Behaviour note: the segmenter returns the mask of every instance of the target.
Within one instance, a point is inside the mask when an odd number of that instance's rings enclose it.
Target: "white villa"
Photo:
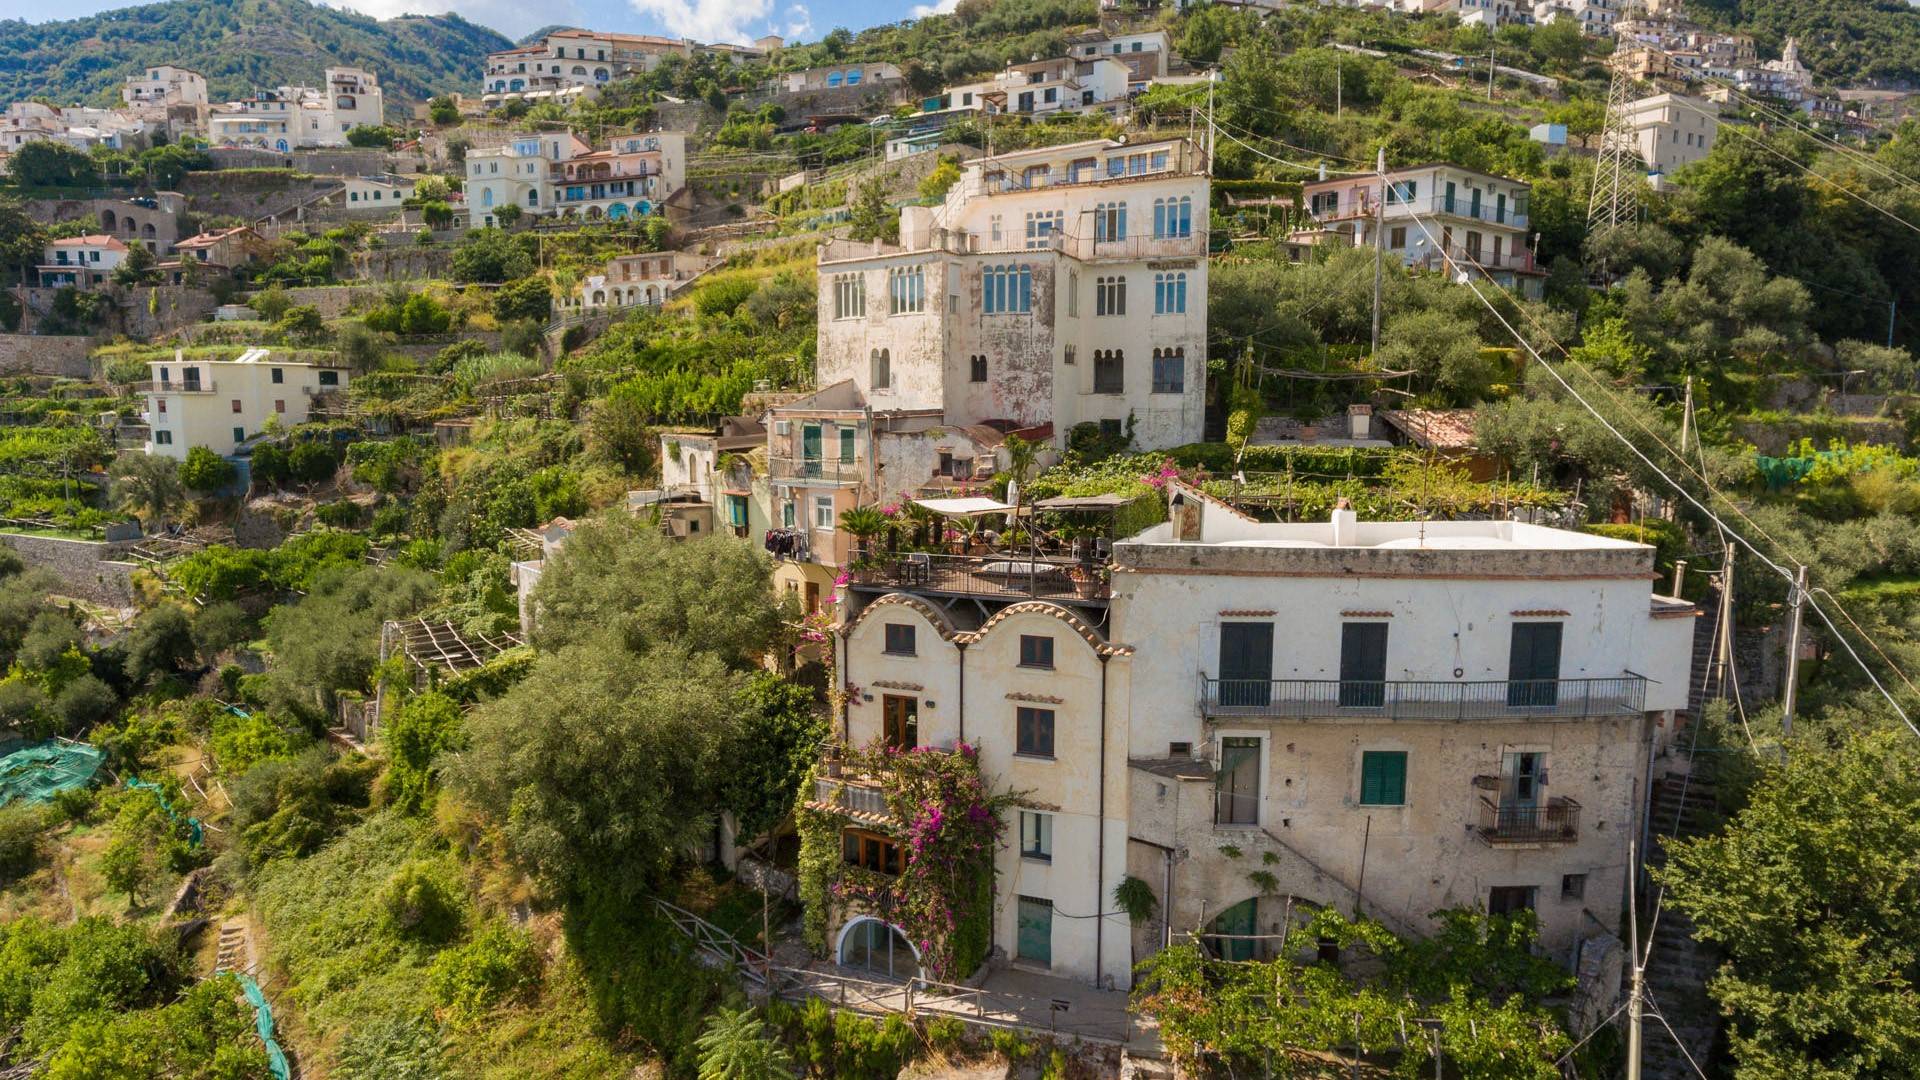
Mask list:
[[[191,447],[205,446],[224,456],[232,455],[264,430],[270,417],[286,427],[307,421],[314,398],[322,394],[345,389],[349,379],[345,369],[277,360],[267,348],[254,348],[229,361],[188,360],[177,350],[173,360],[151,362],[152,380],[145,386],[146,408],[143,416],[150,430],[146,453],[184,460]]]

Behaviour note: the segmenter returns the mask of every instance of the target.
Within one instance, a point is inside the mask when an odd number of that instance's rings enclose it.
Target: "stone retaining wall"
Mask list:
[[[85,600],[117,606],[128,606],[134,602],[130,575],[140,567],[136,563],[119,561],[129,545],[0,532],[0,544],[12,548],[28,566],[48,569],[61,579],[64,592]]]
[[[90,376],[89,353],[98,342],[96,338],[84,336],[41,336],[21,334],[0,334],[0,373],[32,373],[84,379]]]

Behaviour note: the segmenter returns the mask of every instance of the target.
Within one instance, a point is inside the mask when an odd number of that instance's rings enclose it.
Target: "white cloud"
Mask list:
[[[659,20],[670,34],[708,43],[724,42],[747,43],[758,35],[748,27],[764,23],[772,13],[773,0],[628,0],[636,12]]]
[[[800,39],[812,32],[813,26],[808,8],[799,4],[789,6],[785,16],[787,21],[784,30],[784,35],[788,40]],[[1920,4],[1920,0],[1914,1]]]
[[[919,18],[937,14],[952,14],[957,7],[958,0],[938,0],[931,4],[917,4],[911,10],[912,17]]]

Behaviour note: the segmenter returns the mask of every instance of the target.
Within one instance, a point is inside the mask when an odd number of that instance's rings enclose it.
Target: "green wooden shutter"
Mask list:
[[[1362,788],[1360,802],[1365,805],[1404,805],[1407,752],[1367,751],[1362,756]]]

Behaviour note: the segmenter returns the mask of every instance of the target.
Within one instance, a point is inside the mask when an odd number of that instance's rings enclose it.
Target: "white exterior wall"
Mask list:
[[[128,105],[206,105],[209,99],[206,80],[200,73],[170,65],[159,65],[147,69],[141,74],[128,77],[122,89],[123,102]]]
[[[1705,100],[1665,94],[1633,102],[1629,107],[1630,120],[1634,127],[1640,155],[1650,171],[1667,178],[1678,168],[1705,158],[1718,134],[1718,105]]]
[[[1172,925],[1183,931],[1262,891],[1247,874],[1273,872],[1282,886],[1259,912],[1259,933],[1278,932],[1282,895],[1351,910],[1364,875],[1365,908],[1402,933],[1430,929],[1426,913],[1449,906],[1484,907],[1493,886],[1533,886],[1545,949],[1562,960],[1600,924],[1616,932],[1630,839],[1638,825],[1649,739],[1665,742],[1674,710],[1686,706],[1693,620],[1652,614],[1651,549],[1553,530],[1459,523],[1427,526],[1436,533],[1506,536],[1505,542],[1434,545],[1330,574],[1324,559],[1331,536],[1305,543],[1313,527],[1257,526],[1207,506],[1204,543],[1159,548],[1161,562],[1135,560],[1132,544],[1169,544],[1173,527],[1164,525],[1116,548],[1112,634],[1134,646],[1128,753],[1140,761],[1169,758],[1171,743],[1190,743],[1197,758],[1218,763],[1222,737],[1261,739],[1258,824],[1215,824],[1210,770],[1184,781],[1137,767],[1130,782],[1132,837],[1184,853],[1174,865]],[[1506,680],[1513,623],[1547,621],[1563,625],[1561,679],[1647,677],[1644,711],[1584,717],[1414,720],[1337,713],[1307,719],[1201,716],[1199,679],[1219,671],[1221,626],[1233,620],[1274,624],[1273,679],[1338,680],[1343,622],[1374,622],[1388,625],[1386,679],[1436,682]],[[1567,797],[1580,803],[1579,835],[1570,842],[1489,845],[1473,831],[1483,818],[1475,776],[1499,776],[1505,753],[1545,752],[1547,773],[1541,799]],[[1404,805],[1360,805],[1360,755],[1369,749],[1408,753]],[[1129,854],[1133,870],[1165,900],[1165,856],[1138,843]],[[1419,524],[1364,523],[1357,547],[1417,540]],[[1563,875],[1586,874],[1584,896],[1561,901]]]
[[[307,364],[277,363],[269,357],[255,362],[180,360],[151,363],[152,386],[171,386],[168,390],[148,390],[144,416],[151,428],[145,452],[183,460],[193,446],[204,446],[226,456],[239,449],[232,430],[241,427],[248,438],[260,433],[269,417],[278,416],[282,427],[306,422],[314,393],[346,389],[349,377],[343,369],[324,369]],[[185,391],[187,370],[198,370],[200,391]],[[321,370],[332,371],[338,383],[322,386]],[[160,432],[169,432],[169,441],[158,441]],[[281,383],[272,382],[275,371],[281,372]]]
[[[547,155],[541,138],[517,138],[508,145],[469,152],[466,157],[465,204],[476,225],[494,226],[493,209],[509,203],[521,206],[524,213],[541,214],[552,208],[552,196]]]
[[[881,738],[884,695],[909,696],[918,702],[918,745],[949,748],[962,739],[979,747],[982,772],[993,791],[1018,793],[1022,809],[1052,814],[1052,857],[1048,863],[1021,857],[1019,809],[1008,811],[1006,836],[996,862],[993,943],[1008,959],[1014,959],[1019,896],[1052,901],[1051,974],[1085,983],[1130,985],[1129,927],[1125,916],[1090,917],[1111,910],[1110,896],[1124,874],[1127,826],[1124,809],[1127,658],[1120,654],[1104,662],[1062,608],[1040,602],[1011,608],[966,640],[964,711],[959,650],[948,627],[920,604],[882,601],[867,608],[845,640],[845,677],[863,691],[849,706],[845,734],[852,745],[867,745]],[[1054,755],[1051,759],[1016,755],[1016,709],[1024,705],[1055,711]],[[1047,670],[1019,666],[1021,634],[1052,637],[1055,668]],[[886,623],[914,625],[916,656],[892,656],[883,652]],[[1102,768],[1102,666],[1105,670],[1105,774]]]

